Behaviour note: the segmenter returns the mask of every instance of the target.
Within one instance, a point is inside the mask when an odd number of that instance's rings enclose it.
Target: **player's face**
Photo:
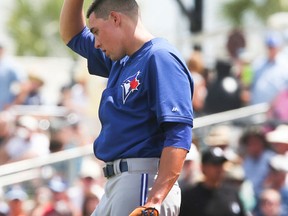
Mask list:
[[[99,18],[98,19],[94,13],[92,13],[89,18],[89,22],[90,30],[93,34],[95,37],[95,47],[101,49],[106,55],[106,56],[115,61],[120,59],[125,56],[125,53],[123,47],[121,47],[121,43],[119,35],[120,33],[120,28],[117,22],[117,17],[115,18],[116,17],[110,15],[108,19]]]

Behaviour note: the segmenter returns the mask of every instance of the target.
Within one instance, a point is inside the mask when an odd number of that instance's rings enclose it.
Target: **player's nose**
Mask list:
[[[101,47],[101,43],[99,42],[100,41],[95,38],[94,48],[95,47],[96,48],[100,48]]]

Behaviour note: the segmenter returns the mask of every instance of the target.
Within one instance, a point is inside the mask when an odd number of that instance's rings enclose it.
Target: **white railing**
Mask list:
[[[199,128],[215,124],[219,124],[225,122],[227,122],[243,118],[245,118],[256,115],[260,114],[264,114],[268,111],[269,107],[269,105],[265,103],[261,104],[259,104],[251,106],[249,106],[233,110],[223,112],[209,115],[201,117],[194,119],[194,128]]]
[[[67,161],[72,159],[81,157],[93,154],[93,148],[90,144],[85,146],[69,149],[39,157],[20,161],[7,164],[0,166],[0,186],[5,186],[25,181],[30,180],[41,177],[41,171],[39,168],[55,163],[63,161]]]
[[[48,116],[58,117],[62,117],[66,116],[69,112],[69,111],[66,107],[62,106],[57,106],[53,105],[49,106],[50,105],[15,105],[9,109],[14,115],[22,116],[23,115],[43,116],[50,117]]]
[[[80,147],[76,147],[72,149],[64,150],[60,152],[50,154],[44,157],[29,159],[0,166],[0,186],[5,186],[30,180],[37,178],[41,178],[40,168],[57,162],[66,161],[77,158],[93,154],[92,144]],[[269,104],[258,104],[260,105],[249,106],[234,110],[219,113],[201,117],[196,118],[194,121],[194,128],[199,128],[231,121],[252,116],[260,114],[265,114],[269,108]]]

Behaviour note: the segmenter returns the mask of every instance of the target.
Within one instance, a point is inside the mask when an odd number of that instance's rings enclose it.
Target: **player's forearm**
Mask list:
[[[170,147],[165,147],[162,153],[162,155],[160,161],[159,173],[157,178],[149,195],[147,202],[144,206],[155,206],[159,208],[165,198],[177,180],[180,174],[187,152],[186,150],[180,148]]]
[[[85,17],[83,9],[83,4],[84,0],[64,0],[60,16],[60,33],[61,37],[65,44],[66,44],[77,34],[84,28],[86,24],[85,21]]]

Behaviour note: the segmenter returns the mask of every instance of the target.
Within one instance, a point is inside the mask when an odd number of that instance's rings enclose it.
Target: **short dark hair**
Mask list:
[[[109,15],[111,11],[121,12],[131,17],[132,18],[138,17],[138,13],[139,7],[136,1],[134,0],[94,0],[88,9],[86,15],[87,19],[93,13],[97,14],[97,17],[106,19]]]
[[[240,137],[239,142],[240,145],[244,145],[245,146],[251,137],[255,137],[259,139],[263,144],[264,148],[270,148],[270,146],[266,139],[265,134],[262,127],[260,126],[249,126],[249,127],[245,129],[243,133]]]
[[[201,160],[202,164],[210,164],[221,165],[228,160],[226,156],[225,155],[224,151],[219,147],[209,147],[205,149],[204,149],[201,154]]]

